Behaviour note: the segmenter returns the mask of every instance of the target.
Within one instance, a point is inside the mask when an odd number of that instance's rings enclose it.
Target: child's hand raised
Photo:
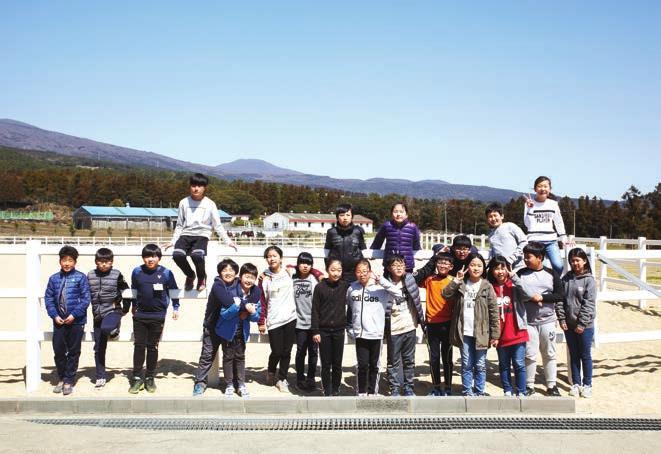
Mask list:
[[[465,265],[461,270],[457,271],[456,277],[455,278],[455,282],[459,282],[463,281],[464,278],[467,270],[467,268]]]
[[[528,208],[532,208],[534,205],[534,201],[531,194],[527,194],[526,197],[526,205]]]

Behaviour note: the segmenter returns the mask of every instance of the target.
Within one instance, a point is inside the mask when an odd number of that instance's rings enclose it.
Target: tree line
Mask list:
[[[187,173],[155,170],[149,168],[137,169],[119,165],[94,167],[100,163],[83,163],[75,158],[46,158],[55,154],[44,152],[35,152],[27,158],[23,153],[0,148],[0,182],[0,207],[18,202],[31,203],[54,203],[74,209],[83,205],[122,206],[126,203],[138,207],[176,207],[180,199],[188,193]],[[339,203],[352,203],[355,214],[361,214],[373,220],[377,226],[390,217],[390,207],[397,201],[405,201],[409,209],[409,216],[423,230],[428,230],[482,234],[488,231],[484,211],[488,203],[470,200],[440,200],[412,198],[399,195],[359,194],[330,189],[274,183],[220,180],[212,176],[208,194],[224,211],[235,214],[249,214],[253,218],[278,211],[289,212],[331,213]],[[581,237],[597,237],[603,235],[615,238],[634,238],[640,236],[651,238],[661,238],[661,182],[651,193],[643,194],[634,185],[625,191],[620,201],[610,203],[596,197],[582,196],[575,200],[565,197],[558,199],[567,232]],[[511,200],[503,206],[506,219],[523,227],[523,213],[524,197]]]

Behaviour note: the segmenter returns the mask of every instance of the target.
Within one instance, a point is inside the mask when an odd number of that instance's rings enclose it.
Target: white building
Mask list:
[[[330,228],[335,226],[336,218],[334,214],[297,213],[284,213],[276,212],[264,218],[264,230],[279,231],[295,231],[321,233],[325,233]],[[363,228],[366,233],[373,233],[373,221],[361,215],[354,215],[353,219],[353,223]]]

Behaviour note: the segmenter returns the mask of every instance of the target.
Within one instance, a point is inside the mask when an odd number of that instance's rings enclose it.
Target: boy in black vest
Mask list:
[[[90,271],[87,276],[90,286],[91,300],[94,323],[93,327],[96,374],[95,389],[102,389],[106,383],[106,375],[105,358],[108,338],[116,338],[119,334],[121,319],[124,314],[121,307],[122,297],[122,292],[129,287],[120,271],[113,268],[114,253],[108,248],[101,248],[96,251],[95,260],[96,268]]]

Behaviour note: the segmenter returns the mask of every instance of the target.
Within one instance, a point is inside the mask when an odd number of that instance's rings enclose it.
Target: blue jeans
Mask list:
[[[577,385],[592,386],[592,381],[593,363],[591,353],[591,346],[594,335],[594,328],[586,328],[582,334],[578,334],[572,329],[565,331],[566,342],[570,352],[570,362],[572,377],[572,384]],[[583,373],[583,379],[581,383],[581,368]]]
[[[526,395],[526,375],[525,358],[526,342],[497,348],[499,363],[500,376],[504,392],[510,392],[519,395]],[[516,390],[514,390],[511,381],[511,367],[513,365],[516,384]]]
[[[461,356],[462,366],[461,370],[462,378],[462,394],[466,396],[472,396],[476,394],[480,395],[484,393],[486,380],[486,356],[487,350],[476,350],[476,337],[468,336],[463,336],[463,344],[461,350]]]
[[[558,243],[555,239],[554,241],[542,241],[539,242],[545,246],[545,252],[546,256],[551,264],[551,267],[561,276],[563,271],[564,266],[563,259],[559,248]]]

